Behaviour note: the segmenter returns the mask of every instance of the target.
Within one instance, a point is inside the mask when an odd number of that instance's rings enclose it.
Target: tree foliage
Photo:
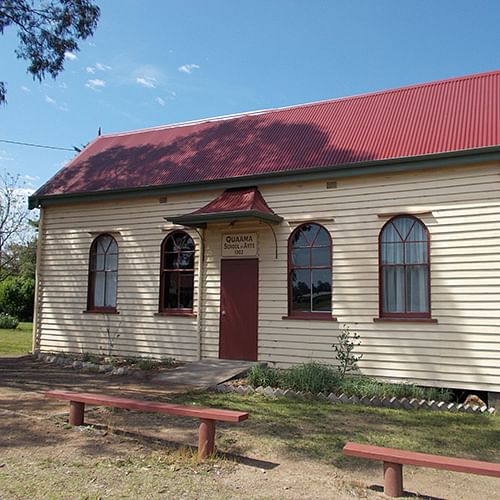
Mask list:
[[[18,58],[30,62],[27,70],[34,78],[42,81],[47,74],[55,78],[64,68],[65,53],[79,51],[78,42],[87,38],[93,34],[97,25],[100,13],[99,7],[90,0],[48,0],[44,1],[24,0],[0,0],[0,34],[3,34],[5,29],[10,26],[16,26],[19,45],[15,52]],[[0,104],[6,102],[6,87],[5,82],[0,82]]]
[[[6,172],[0,174],[0,282],[13,274],[17,274],[16,269],[16,263],[19,259],[19,251],[24,250],[24,246],[33,239],[34,233],[34,229],[29,224],[29,212],[26,200],[26,191],[20,182],[19,175],[13,175]]]

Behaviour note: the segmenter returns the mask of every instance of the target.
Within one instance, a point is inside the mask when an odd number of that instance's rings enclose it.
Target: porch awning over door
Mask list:
[[[249,221],[254,220],[274,224],[278,224],[284,219],[273,212],[273,211],[267,204],[259,190],[255,187],[243,188],[227,189],[220,195],[202,208],[188,214],[170,217],[167,217],[166,220],[175,224],[193,227],[205,227],[209,223],[241,221]]]

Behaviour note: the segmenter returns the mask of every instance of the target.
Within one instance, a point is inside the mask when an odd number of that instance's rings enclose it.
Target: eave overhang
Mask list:
[[[181,225],[191,227],[205,228],[210,223],[217,223],[243,221],[257,221],[269,224],[278,224],[284,219],[278,215],[264,214],[255,210],[249,210],[247,211],[231,211],[227,212],[201,215],[196,216],[189,214],[173,217],[165,217],[167,221],[177,225]]]
[[[500,161],[500,145],[486,147],[416,156],[366,161],[341,165],[329,166],[263,174],[196,182],[158,186],[144,186],[133,188],[86,192],[68,193],[53,195],[33,195],[29,197],[29,209],[72,203],[80,203],[151,196],[205,191],[211,189],[222,189],[246,186],[251,184],[265,185],[289,182],[328,179],[334,179],[364,175],[387,173],[393,173],[444,167],[468,165],[481,162]]]

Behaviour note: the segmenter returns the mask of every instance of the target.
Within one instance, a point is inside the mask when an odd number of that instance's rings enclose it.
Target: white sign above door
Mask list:
[[[222,235],[222,257],[254,257],[258,255],[258,242],[257,233],[227,233]]]

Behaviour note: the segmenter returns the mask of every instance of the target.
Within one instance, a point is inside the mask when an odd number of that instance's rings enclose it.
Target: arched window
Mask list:
[[[161,247],[160,295],[160,299],[159,312],[178,313],[190,313],[193,309],[194,281],[194,261],[195,245],[193,240],[185,231],[174,231],[168,235],[163,241]]]
[[[379,241],[380,285],[380,317],[425,318],[430,317],[430,292],[429,233],[425,225],[417,217],[402,215],[393,218],[386,223],[380,232]]]
[[[93,241],[90,251],[89,268],[89,278],[87,307],[88,311],[116,312],[117,279],[118,267],[118,246],[114,238],[108,234],[102,234]]]
[[[289,316],[295,316],[314,317],[331,316],[332,292],[332,244],[330,235],[324,227],[315,223],[307,223],[296,228],[289,238],[289,248],[288,263],[289,273],[288,277],[289,299]]]

